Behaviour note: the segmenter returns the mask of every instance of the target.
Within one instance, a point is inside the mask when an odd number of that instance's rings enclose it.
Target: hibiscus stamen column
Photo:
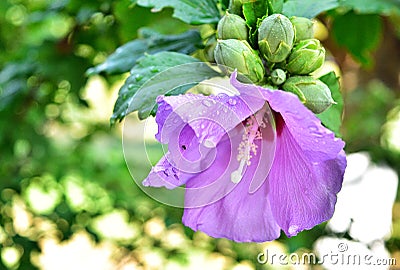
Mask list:
[[[259,125],[255,116],[253,115],[247,119],[244,129],[245,129],[242,137],[242,141],[239,145],[237,159],[240,163],[238,169],[232,172],[231,177],[231,181],[234,183],[238,183],[242,179],[244,171],[245,166],[250,166],[251,162],[252,154],[257,156],[257,150],[258,146],[254,142],[255,140],[259,140],[262,138],[259,128],[261,124]],[[257,113],[258,115],[261,111]]]

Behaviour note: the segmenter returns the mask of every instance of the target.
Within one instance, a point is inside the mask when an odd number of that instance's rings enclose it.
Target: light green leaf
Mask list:
[[[282,13],[288,17],[295,16],[299,17],[314,18],[319,14],[323,12],[328,10],[333,9],[339,6],[338,0],[323,0],[325,1],[317,0],[287,0],[283,5],[283,9]]]
[[[257,19],[260,19],[265,16],[268,15],[268,5],[267,0],[254,0],[256,1],[243,0],[243,5],[242,7],[244,16],[249,27],[253,28],[255,27],[257,23]]]
[[[331,130],[335,133],[337,137],[340,137],[340,127],[342,123],[342,114],[344,105],[342,95],[340,89],[339,81],[334,72],[331,72],[319,78],[319,79],[328,86],[331,92],[332,97],[336,104],[334,104],[329,108],[325,111],[317,115],[317,116],[326,127]]]
[[[202,46],[202,40],[198,30],[190,30],[178,35],[163,35],[149,29],[140,29],[140,35],[144,39],[137,39],[127,43],[119,48],[112,54],[103,63],[91,68],[87,70],[87,75],[97,74],[103,72],[110,74],[117,74],[129,71],[134,65],[136,61],[146,53],[148,54],[152,54],[163,51],[173,51],[185,54],[191,54],[201,46]]]
[[[192,87],[202,81],[220,75],[206,64],[190,56],[173,52],[161,52],[153,55],[147,55],[140,59],[132,70],[130,75],[121,89],[111,119],[112,124],[122,119],[131,112],[138,111],[140,119],[145,119],[153,112],[156,107],[156,98],[160,95],[177,95],[185,92]]]
[[[268,0],[270,5],[273,7],[271,9],[270,7],[269,14],[276,13],[282,13],[283,8],[284,0]]]
[[[371,14],[356,14],[351,11],[343,15],[337,16],[334,20],[332,30],[333,37],[339,46],[346,48],[357,61],[366,66],[370,66],[374,63],[371,55],[372,51],[376,49],[380,42],[381,38],[382,20],[379,15]]]
[[[400,1],[398,0],[343,0],[339,0],[340,6],[348,8],[353,9],[358,13],[367,14],[375,14],[388,15],[396,12],[398,15],[400,12]]]
[[[152,11],[159,11],[166,7],[170,7],[174,9],[173,17],[181,20],[189,24],[197,25],[204,24],[213,23],[217,23],[220,18],[220,14],[216,4],[215,0],[154,0],[137,0],[137,4],[141,6],[153,8]]]

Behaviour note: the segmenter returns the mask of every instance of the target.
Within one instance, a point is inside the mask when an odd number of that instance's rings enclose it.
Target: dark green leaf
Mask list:
[[[227,8],[228,10],[229,4],[230,1],[228,0],[219,0],[219,2],[223,11],[225,11]]]
[[[162,0],[164,1],[156,0],[138,0],[137,4],[141,6],[153,8],[153,11],[157,11],[161,10],[166,7],[170,7],[174,9],[173,17],[177,18],[189,24],[197,25],[204,24],[213,23],[217,23],[220,18],[220,14],[216,4],[216,0]]]
[[[261,18],[267,15],[268,15],[268,5],[267,0],[258,0],[254,1],[244,0],[243,7],[243,13],[247,23],[249,27],[253,28],[255,27],[257,23],[257,19]]]
[[[111,118],[111,123],[123,119],[129,112],[138,111],[140,119],[148,117],[156,106],[156,97],[160,95],[175,95],[183,93],[190,88],[204,80],[213,77],[220,75],[207,65],[190,56],[173,52],[161,52],[154,55],[147,55],[140,59],[132,70],[130,75],[123,86],[120,90],[118,98],[114,108],[114,112]]]
[[[163,35],[148,29],[141,29],[141,35],[144,39],[138,39],[130,42],[120,47],[112,54],[108,57],[106,61],[88,70],[86,74],[90,75],[105,72],[109,74],[116,74],[129,71],[134,65],[136,61],[146,53],[148,54],[152,54],[163,51],[173,51],[185,54],[191,54],[201,46],[202,46],[202,40],[198,31],[194,30],[190,30],[184,33],[177,35]]]
[[[336,104],[333,104],[330,108],[323,112],[317,115],[317,116],[322,122],[325,126],[334,132],[336,136],[340,137],[340,128],[342,121],[343,104],[343,100],[340,89],[339,81],[334,72],[331,72],[319,78],[323,82],[328,86],[331,92],[332,97]]]
[[[325,11],[335,8],[339,6],[338,0],[327,0],[323,1],[319,0],[287,0],[283,5],[283,14],[289,17],[294,16],[310,18],[314,18],[319,14]]]
[[[357,61],[366,66],[370,66],[373,64],[371,53],[379,44],[381,37],[382,21],[380,15],[370,14],[356,14],[353,12],[348,12],[347,14],[335,17],[332,28],[333,37],[339,46],[346,48]]]
[[[400,12],[400,1],[398,0],[378,0],[380,1],[374,0],[339,0],[340,4],[340,6],[348,8],[353,9],[359,13],[368,14],[381,14],[388,15],[395,12],[399,14]]]
[[[0,75],[0,112],[2,111],[19,97],[25,95],[28,89],[26,84],[27,79],[33,72],[36,66],[28,60],[26,62],[14,63],[9,63],[1,70]]]

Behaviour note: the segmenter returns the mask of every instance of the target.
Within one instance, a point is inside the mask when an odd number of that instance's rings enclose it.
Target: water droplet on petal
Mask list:
[[[203,144],[204,144],[205,147],[210,148],[215,148],[215,146],[214,142],[210,139],[206,139]]]
[[[205,98],[202,102],[203,105],[207,107],[211,107],[212,106],[212,102],[210,100],[206,99]]]
[[[315,126],[310,126],[308,127],[310,131],[318,131],[318,128]]]
[[[288,231],[290,234],[294,234],[298,232],[299,227],[295,225],[291,225],[288,229]]]
[[[228,103],[233,106],[237,104],[237,103],[236,99],[230,98],[229,97]]]
[[[322,133],[317,126],[309,126],[308,128],[311,134],[317,137],[321,137],[319,138],[323,137],[324,133],[323,135],[323,131]]]
[[[203,129],[205,128],[205,125],[203,124],[202,123],[200,127]]]

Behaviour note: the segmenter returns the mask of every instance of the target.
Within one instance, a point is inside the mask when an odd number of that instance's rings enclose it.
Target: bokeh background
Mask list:
[[[167,34],[181,33],[191,27],[173,18],[170,8],[156,13],[136,5],[130,0],[113,1],[109,0],[1,0],[0,6],[0,269],[230,269],[323,269],[330,266],[291,265],[287,266],[257,263],[257,255],[267,248],[282,253],[322,252],[321,241],[345,241],[383,256],[396,258],[400,268],[400,199],[398,191],[398,176],[400,165],[400,12],[393,8],[397,1],[374,1],[380,8],[348,11],[339,8],[318,17],[316,36],[321,39],[329,52],[328,63],[321,72],[335,70],[340,77],[345,103],[344,123],[341,133],[346,143],[346,153],[358,153],[352,156],[344,188],[339,197],[337,212],[331,223],[322,224],[291,239],[284,237],[269,243],[237,243],[224,239],[213,239],[200,232],[193,232],[181,224],[182,209],[165,206],[149,198],[134,182],[125,162],[121,140],[124,124],[110,127],[109,120],[118,91],[127,75],[86,75],[87,69],[101,63],[118,47],[138,37],[138,29],[145,27]],[[132,163],[131,172],[140,179],[145,177],[151,165],[134,146],[142,147],[144,138],[140,123],[134,116],[129,119],[128,139],[132,149],[127,155]],[[154,163],[163,153],[150,135],[146,138],[149,160]]]

